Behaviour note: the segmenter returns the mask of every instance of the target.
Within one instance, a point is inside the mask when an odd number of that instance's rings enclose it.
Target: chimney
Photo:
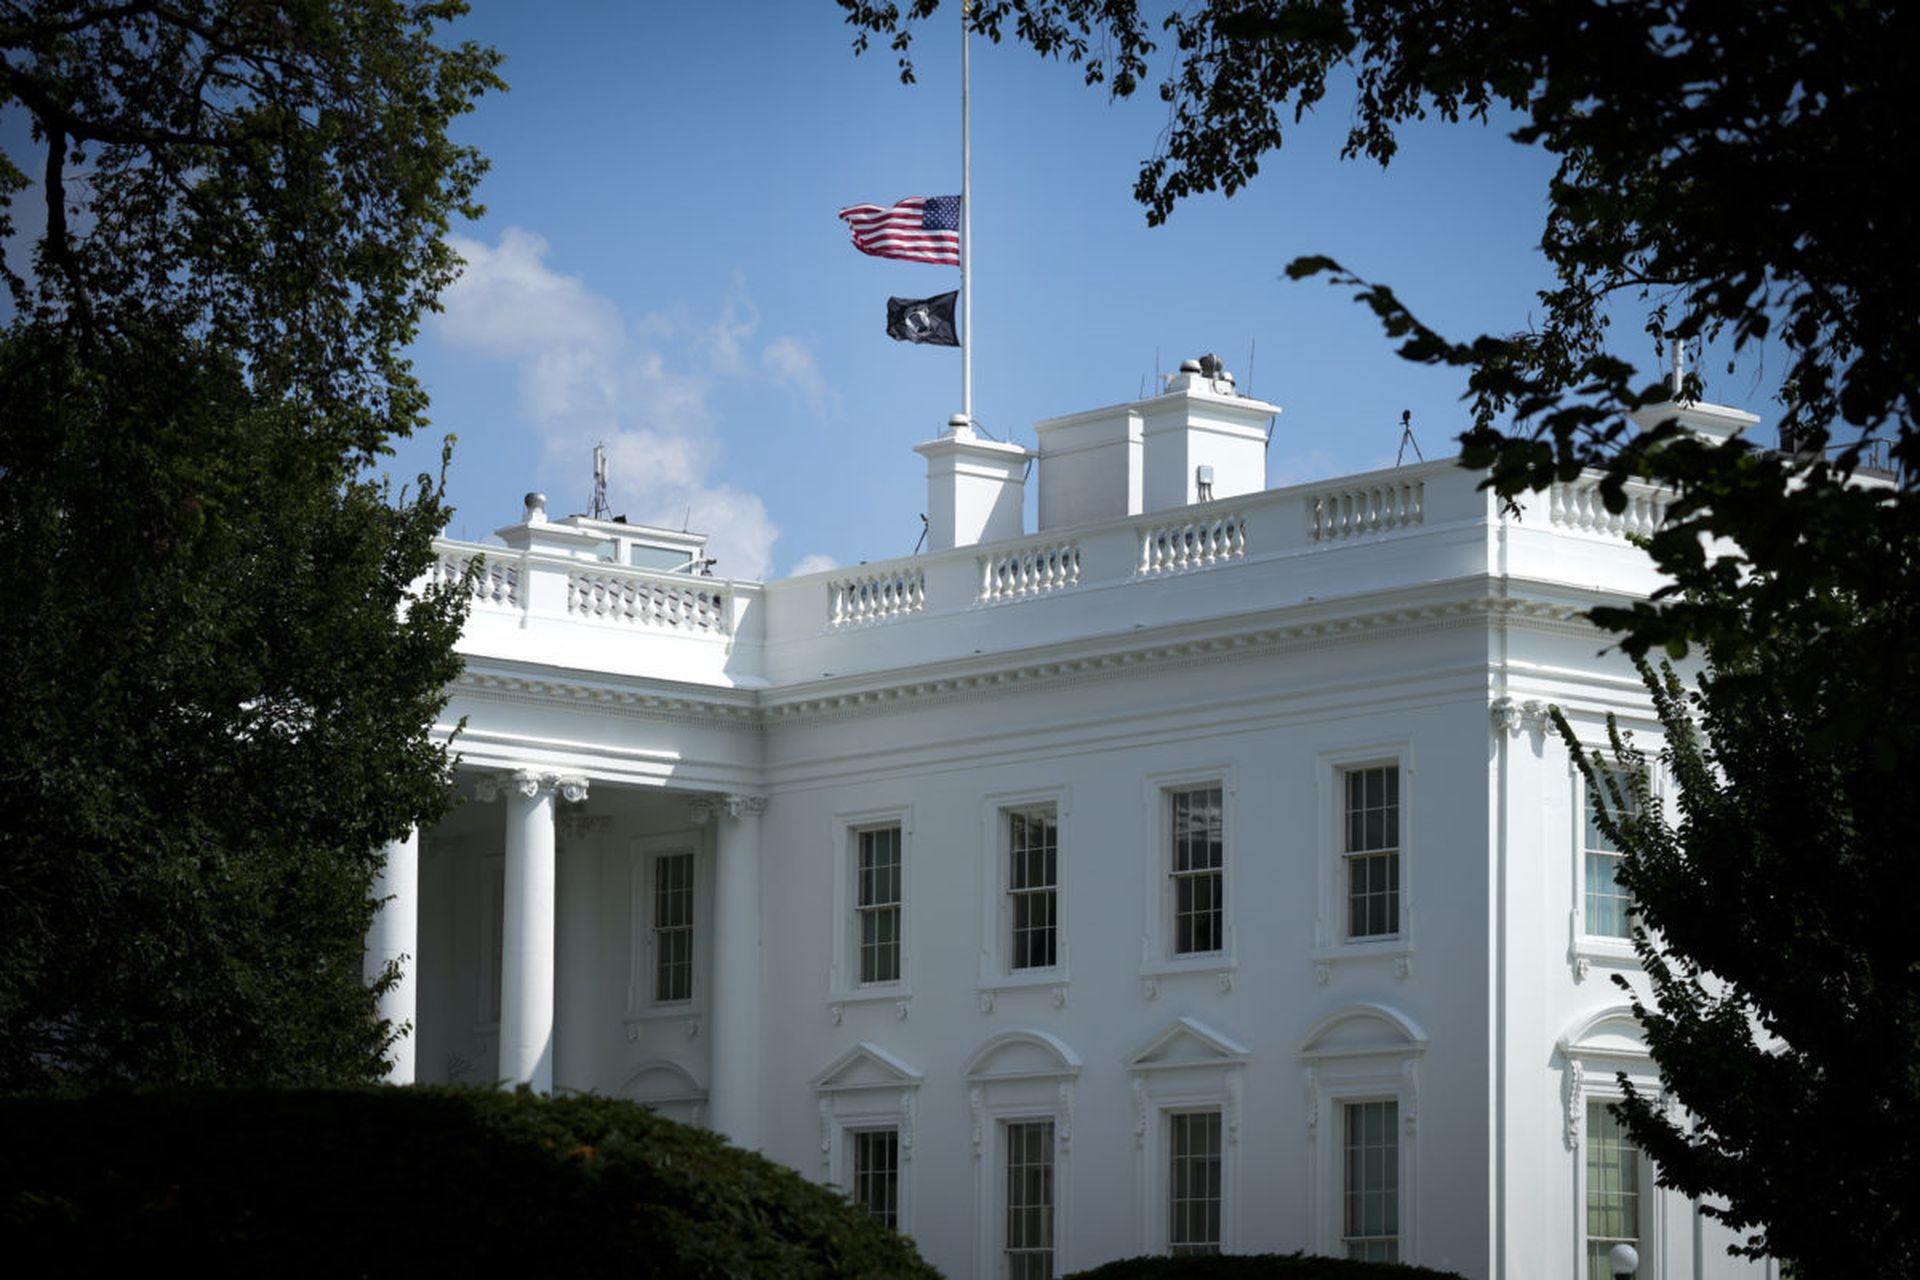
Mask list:
[[[1136,515],[1264,490],[1267,423],[1279,407],[1241,396],[1216,356],[1183,362],[1161,394],[1132,403],[1051,419],[1035,424],[1039,440],[1039,525],[1042,530]]]
[[[979,438],[965,415],[955,414],[940,437],[913,447],[927,460],[927,497],[928,550],[937,552],[963,546],[1020,538],[1024,531],[1024,492],[1026,471],[1031,455],[1022,446]]]

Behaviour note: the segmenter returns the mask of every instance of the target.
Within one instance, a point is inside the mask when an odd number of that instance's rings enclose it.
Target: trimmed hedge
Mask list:
[[[1347,1259],[1297,1253],[1293,1254],[1146,1256],[1114,1261],[1071,1275],[1064,1280],[1461,1280],[1457,1273],[1410,1265],[1358,1261]]]
[[[939,1277],[910,1244],[792,1170],[618,1100],[452,1089],[382,1088],[338,1091],[148,1090],[77,1097],[0,1097],[0,1232],[11,1259],[57,1260],[59,1274],[182,1270],[183,1274],[374,1276],[432,1275],[754,1277]]]

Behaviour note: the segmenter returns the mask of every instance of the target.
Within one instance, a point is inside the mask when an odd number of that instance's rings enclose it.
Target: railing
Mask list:
[[[983,602],[1023,598],[1071,586],[1080,580],[1081,560],[1078,540],[1070,540],[1023,547],[979,557],[981,577],[979,599]]]
[[[927,599],[925,571],[916,566],[830,581],[828,585],[829,599],[829,626],[841,626],[896,617],[924,610]]]
[[[1424,519],[1425,497],[1423,480],[1362,485],[1308,495],[1309,536],[1313,542],[1321,542],[1417,525]]]
[[[1549,491],[1549,517],[1552,524],[1565,528],[1620,537],[1649,536],[1665,522],[1669,496],[1654,489],[1628,488],[1624,510],[1616,513],[1608,511],[1601,496],[1598,478],[1583,478],[1577,481],[1552,484]]]
[[[1248,548],[1245,517],[1241,512],[1153,525],[1139,531],[1139,551],[1136,572],[1142,575],[1162,573],[1208,566],[1246,555]]]
[[[481,606],[514,607],[520,603],[518,566],[503,560],[505,553],[499,558],[478,553],[466,554],[444,550],[438,558],[434,574],[439,583],[465,580],[476,561],[482,561],[480,570],[471,580],[470,589],[474,602]]]
[[[723,636],[729,631],[728,585],[724,580],[700,579],[681,582],[605,569],[589,569],[570,572],[567,585],[567,612],[596,620]]]

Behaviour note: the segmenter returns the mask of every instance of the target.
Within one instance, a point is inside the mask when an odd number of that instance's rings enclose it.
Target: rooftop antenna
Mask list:
[[[1396,454],[1396,467],[1402,464],[1405,450],[1410,445],[1414,450],[1419,461],[1424,463],[1424,456],[1413,434],[1411,423],[1411,410],[1403,410],[1401,416],[1402,431],[1399,448]]]
[[[920,514],[921,527],[920,534],[911,553],[917,555],[926,542],[930,527],[928,518],[924,512]]]
[[[593,456],[593,489],[589,507],[589,517],[596,520],[607,520],[611,515],[607,500],[608,462],[604,442],[595,445]]]
[[[1685,356],[1684,345],[1677,333],[1669,336],[1670,378],[1670,399],[1677,402],[1681,399],[1685,375]]]
[[[1249,355],[1247,366],[1246,384],[1243,393],[1250,398],[1254,396],[1254,363],[1257,339],[1250,337],[1249,348]]]

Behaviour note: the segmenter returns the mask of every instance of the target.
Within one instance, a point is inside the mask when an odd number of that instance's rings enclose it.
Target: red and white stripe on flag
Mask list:
[[[848,222],[855,248],[874,256],[956,266],[960,265],[960,196],[908,197],[889,207],[866,204],[843,208],[837,215]]]

